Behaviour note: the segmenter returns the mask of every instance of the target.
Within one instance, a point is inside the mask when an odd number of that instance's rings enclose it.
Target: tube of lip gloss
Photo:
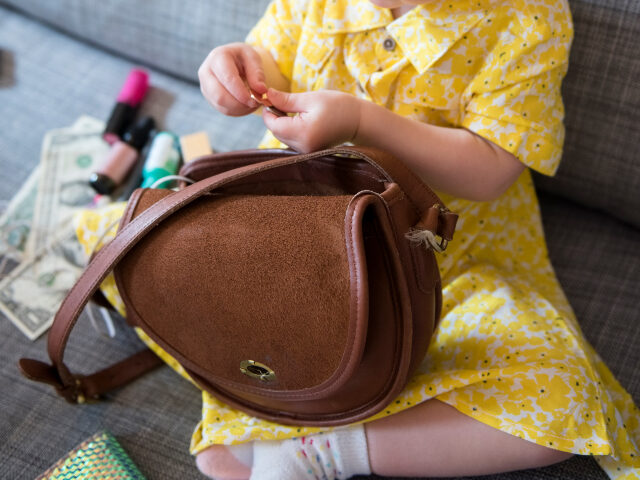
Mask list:
[[[148,140],[152,131],[155,127],[155,123],[152,117],[147,116],[142,118],[124,133],[122,140],[116,142],[111,148],[107,156],[97,171],[91,174],[89,181],[90,185],[100,194],[111,194],[126,178],[138,160],[140,152]]]
[[[103,134],[103,138],[110,144],[114,144],[121,138],[125,131],[133,121],[140,105],[148,90],[149,85],[148,80],[148,75],[144,70],[138,69],[132,69],[127,78],[117,98],[117,102],[112,111]]]

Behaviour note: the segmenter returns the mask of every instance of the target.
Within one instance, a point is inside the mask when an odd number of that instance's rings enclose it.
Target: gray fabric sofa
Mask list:
[[[266,6],[267,0],[161,0],[149,1],[0,0],[0,202],[12,197],[38,161],[42,138],[46,131],[70,124],[83,113],[106,119],[123,78],[134,64],[149,67],[153,88],[143,107],[168,129],[180,134],[206,129],[215,148],[222,151],[254,147],[263,133],[262,121],[256,116],[239,119],[223,117],[208,106],[197,88],[196,69],[211,47],[242,39]],[[584,333],[634,399],[640,405],[640,167],[640,55],[636,52],[640,33],[640,3],[635,0],[570,0],[576,32],[569,73],[564,85],[567,137],[563,162],[555,178],[535,176],[552,263],[582,325]],[[20,356],[45,359],[45,337],[30,343],[6,318],[0,318],[0,479],[33,478],[85,438],[103,428],[110,430],[149,479],[201,478],[188,451],[189,438],[200,414],[200,394],[165,366],[130,385],[110,394],[106,401],[80,406],[68,405],[45,386],[24,380],[15,365]],[[67,362],[88,372],[141,348],[134,334],[121,327],[115,340],[104,340],[82,318],[68,348]],[[548,468],[491,476],[496,479],[606,479],[593,458],[575,457],[568,461]]]

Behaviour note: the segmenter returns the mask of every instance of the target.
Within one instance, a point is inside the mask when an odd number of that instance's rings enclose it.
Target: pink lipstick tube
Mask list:
[[[109,195],[115,191],[125,180],[139,160],[140,153],[145,145],[148,141],[155,126],[154,119],[148,116],[140,119],[123,134],[123,139],[113,144],[108,154],[97,171],[93,172],[90,176],[89,183],[99,194],[105,195]]]
[[[141,103],[147,93],[149,85],[148,76],[147,72],[141,69],[132,69],[127,78],[117,98],[116,103],[111,113],[104,132],[103,137],[109,144],[113,144],[119,140],[133,121]]]

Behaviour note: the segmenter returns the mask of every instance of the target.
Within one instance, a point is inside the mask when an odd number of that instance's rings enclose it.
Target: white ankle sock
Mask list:
[[[253,464],[253,446],[254,442],[248,442],[244,443],[235,445],[228,447],[231,454],[244,465],[251,469]]]
[[[320,479],[325,480],[345,480],[354,475],[371,473],[364,426],[360,424],[325,433],[279,441],[267,441],[253,442],[253,465],[250,480],[286,480],[290,479],[311,480]]]

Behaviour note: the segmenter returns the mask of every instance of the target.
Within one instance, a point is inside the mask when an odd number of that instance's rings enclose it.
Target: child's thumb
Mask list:
[[[296,113],[305,111],[306,105],[305,96],[302,92],[297,94],[280,91],[270,87],[267,92],[267,99],[278,109],[288,113]]]

